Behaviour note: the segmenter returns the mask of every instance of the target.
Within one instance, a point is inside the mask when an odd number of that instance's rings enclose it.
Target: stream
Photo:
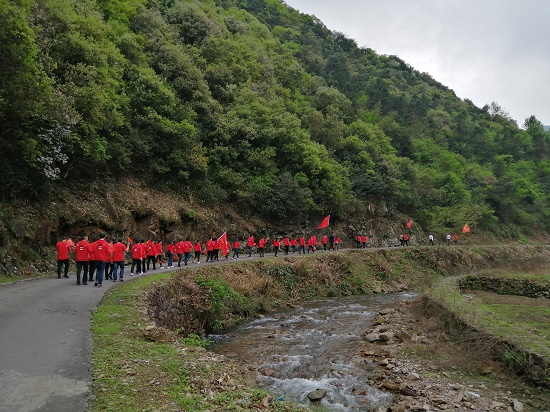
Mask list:
[[[305,406],[311,405],[308,394],[318,389],[326,390],[326,396],[320,401],[325,410],[336,411],[369,411],[381,406],[390,406],[392,395],[367,384],[375,369],[366,363],[359,352],[366,346],[360,335],[372,325],[374,319],[383,308],[400,300],[415,297],[410,293],[389,294],[326,299],[309,302],[298,308],[284,310],[249,322],[225,335],[217,335],[208,337],[215,342],[209,349],[243,363],[251,370],[256,370],[256,381],[259,386],[274,395],[276,399],[292,401]]]

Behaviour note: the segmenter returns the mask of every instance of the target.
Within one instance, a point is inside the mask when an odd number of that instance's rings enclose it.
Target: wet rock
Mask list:
[[[516,412],[523,412],[524,408],[523,403],[516,399],[514,399],[512,403],[513,410]]]
[[[395,312],[395,309],[391,308],[386,308],[379,311],[379,314],[384,316]]]
[[[379,334],[379,340],[383,342],[388,342],[392,340],[394,336],[395,335],[391,332],[385,332]]]
[[[400,331],[396,332],[396,337],[402,342],[407,342],[411,340],[411,335],[405,331]]]
[[[416,373],[412,372],[407,375],[405,379],[415,381],[419,380],[422,378]]]
[[[317,402],[321,401],[325,396],[326,398],[327,391],[323,389],[315,389],[317,390],[311,392],[307,394],[308,399],[312,402]]]
[[[398,384],[392,382],[386,381],[384,381],[380,386],[380,388],[388,390],[392,392],[399,392],[400,390],[400,388]]]
[[[368,342],[374,342],[379,340],[379,334],[377,333],[370,333],[366,335],[365,338]]]
[[[264,369],[266,370],[262,370],[262,374],[265,376],[271,377],[275,375],[275,371],[272,369]]]
[[[480,398],[482,396],[474,392],[470,391],[465,391],[464,393],[464,397],[469,400],[476,400]]]
[[[414,396],[416,395],[416,391],[412,389],[407,387],[404,387],[399,390],[399,393],[405,396]]]
[[[353,388],[351,392],[352,395],[355,396],[362,396],[367,394],[368,392],[368,388],[364,387],[359,387],[361,388]]]

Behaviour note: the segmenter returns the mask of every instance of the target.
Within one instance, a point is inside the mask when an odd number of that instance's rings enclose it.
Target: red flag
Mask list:
[[[329,226],[330,215],[329,215],[327,216],[326,216],[318,227],[319,229],[325,228]]]
[[[230,249],[230,246],[228,241],[227,240],[227,236],[225,231],[217,240],[223,255],[223,256],[227,255]]]
[[[129,236],[127,239],[129,244],[132,244],[133,242],[133,241]]]
[[[463,233],[468,233],[470,232],[470,228],[469,228],[468,224],[465,224],[462,230]]]
[[[409,228],[410,229],[412,227],[413,221],[412,219],[408,221],[406,225],[408,229]]]

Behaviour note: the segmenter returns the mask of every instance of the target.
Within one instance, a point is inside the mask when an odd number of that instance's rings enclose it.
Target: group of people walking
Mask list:
[[[261,237],[257,239],[252,235],[244,242],[237,240],[231,243],[227,239],[226,232],[218,238],[211,237],[203,244],[198,240],[192,243],[189,238],[168,244],[164,247],[162,241],[141,239],[134,241],[129,237],[125,243],[121,237],[109,243],[103,233],[95,241],[90,242],[87,236],[82,236],[76,244],[70,237],[63,238],[56,244],[57,254],[57,278],[69,278],[70,253],[73,253],[76,264],[76,285],[85,285],[92,281],[96,287],[101,287],[104,279],[115,281],[124,281],[126,254],[131,255],[130,276],[145,273],[150,270],[157,270],[157,263],[160,268],[172,268],[174,264],[187,266],[189,262],[200,264],[202,255],[206,256],[205,262],[219,261],[220,256],[227,261],[232,250],[232,259],[239,259],[241,251],[246,251],[249,258],[255,253],[264,258],[267,248],[272,249],[276,258],[281,251],[283,255],[314,253],[320,248],[324,251],[338,250],[341,246],[341,238],[332,234],[324,234],[319,241],[316,235],[306,237],[275,237],[269,245],[269,238]],[[369,238],[365,235],[356,235],[355,240],[357,248],[366,248]],[[399,236],[400,246],[408,246],[410,237],[406,232]],[[458,234],[445,236],[446,242],[458,245]],[[428,240],[430,245],[434,245],[434,236],[430,233]]]
[[[190,262],[201,263],[201,256],[206,255],[206,262],[218,261],[221,255],[223,259],[228,260],[230,252],[233,252],[232,259],[239,259],[241,250],[241,241],[237,240],[230,244],[225,233],[219,239],[211,238],[203,244],[199,241],[191,242],[189,238],[174,243],[170,242],[164,247],[161,241],[140,239],[134,241],[129,237],[125,243],[121,237],[109,243],[104,234],[99,235],[96,241],[90,242],[87,236],[81,237],[76,244],[71,237],[62,238],[56,245],[57,255],[57,278],[69,278],[70,254],[73,254],[76,262],[76,285],[84,285],[93,282],[95,287],[102,287],[104,280],[124,281],[127,252],[131,257],[130,276],[143,274],[150,270],[166,268],[172,268],[176,262],[178,267],[187,266]],[[263,258],[267,249],[271,248],[276,258],[280,251],[286,255],[298,252],[298,254],[314,253],[320,245],[324,251],[340,249],[340,237],[324,234],[319,242],[315,234],[307,239],[303,236],[299,237],[275,237],[270,246],[268,238],[260,237],[257,241],[251,235],[243,245],[242,249],[247,251],[250,258],[255,251]]]

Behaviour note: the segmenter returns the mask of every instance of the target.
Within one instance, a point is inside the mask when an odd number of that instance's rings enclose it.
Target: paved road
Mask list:
[[[88,401],[91,394],[91,313],[98,305],[105,291],[119,283],[104,281],[104,288],[95,288],[91,282],[86,286],[76,286],[75,276],[71,275],[69,279],[60,279],[54,278],[25,281],[0,286],[0,412],[79,412],[88,410]],[[249,260],[246,254],[241,256],[241,261],[254,260],[258,259],[257,254]],[[210,264],[191,264],[187,268],[202,267]],[[131,280],[128,268],[124,280]],[[218,264],[234,262],[231,260],[214,263]],[[274,255],[266,254],[266,258]]]

